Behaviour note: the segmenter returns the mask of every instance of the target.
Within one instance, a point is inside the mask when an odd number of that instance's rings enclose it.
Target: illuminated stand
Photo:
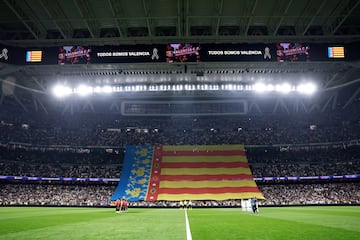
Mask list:
[[[251,204],[251,199],[241,199],[241,207],[243,212],[253,212]],[[256,201],[257,212],[259,212],[259,210],[258,201]]]

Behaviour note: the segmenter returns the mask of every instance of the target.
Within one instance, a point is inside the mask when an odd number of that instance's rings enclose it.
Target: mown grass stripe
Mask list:
[[[152,209],[130,208],[128,213],[116,214],[114,209],[100,208],[60,208],[0,207],[0,239],[13,240],[24,239],[28,240],[39,239],[54,240],[73,239],[80,240],[113,239],[134,240],[138,239],[155,240],[183,240],[187,238],[184,232],[184,212],[178,209]],[[353,206],[351,207],[300,207],[260,208],[259,214],[245,213],[239,208],[193,209],[186,212],[191,230],[191,235],[193,240],[206,240],[219,239],[223,240],[244,239],[265,239],[270,240],[289,239],[293,240],[316,239],[338,240],[345,239],[358,239],[360,232],[358,225],[360,218],[360,207]]]

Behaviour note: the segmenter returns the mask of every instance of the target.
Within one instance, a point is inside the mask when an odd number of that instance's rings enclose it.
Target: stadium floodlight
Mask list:
[[[278,92],[285,93],[285,94],[290,92],[292,88],[291,89],[291,85],[287,83],[284,83],[280,85],[279,84],[275,86],[275,90]]]
[[[246,86],[245,84],[245,90],[247,91],[251,91],[252,90],[252,86],[247,84]]]
[[[301,94],[310,95],[317,91],[317,87],[314,83],[308,82],[296,85],[291,85],[288,83],[280,83],[275,85],[271,83],[267,84],[260,82],[253,84],[236,84],[232,83],[220,84],[192,84],[186,83],[182,84],[154,84],[150,85],[142,84],[109,86],[111,85],[97,86],[91,86],[83,84],[80,85],[76,88],[72,88],[62,85],[57,85],[52,89],[53,93],[56,97],[64,97],[68,95],[75,94],[82,96],[84,96],[95,93],[96,94],[109,94],[115,92],[133,92],[156,91],[154,92],[163,91],[220,91],[253,91],[261,93],[264,92],[274,92],[282,93],[297,92]]]
[[[112,93],[113,91],[112,87],[107,85],[106,85],[101,88],[101,92],[106,93]]]
[[[263,92],[267,90],[266,85],[262,83],[257,83],[253,85],[253,90],[257,92]]]
[[[101,93],[102,92],[102,88],[99,86],[97,86],[93,89],[94,93]]]
[[[149,91],[158,91],[159,86],[154,84],[149,85],[147,86]]]
[[[69,87],[58,85],[56,85],[53,89],[53,94],[57,97],[62,98],[60,97],[64,97],[73,93],[72,89]]]
[[[79,85],[76,89],[76,93],[81,96],[85,96],[89,94],[94,92],[94,89],[92,87],[84,85]]]
[[[317,87],[315,84],[311,83],[306,83],[304,84],[299,84],[296,89],[299,93],[310,95],[314,93],[315,91],[316,93]]]
[[[273,84],[269,84],[266,86],[266,90],[270,92],[271,91],[275,91],[275,86]]]

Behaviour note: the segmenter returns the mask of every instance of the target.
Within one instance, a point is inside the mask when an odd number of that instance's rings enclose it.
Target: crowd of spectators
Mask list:
[[[320,176],[339,175],[360,174],[360,146],[340,147],[331,147],[327,146],[325,147],[307,149],[295,149],[291,150],[287,149],[284,151],[278,148],[249,148],[247,151],[248,160],[254,177],[295,176]]]
[[[336,116],[329,119],[304,117],[276,116],[247,116],[229,117],[221,116],[214,118],[206,117],[120,117],[112,115],[99,117],[99,114],[88,114],[64,115],[54,114],[31,116],[22,114],[15,117],[2,117],[0,125],[1,134],[0,143],[18,142],[36,145],[106,146],[118,146],[147,144],[151,145],[160,144],[175,145],[192,144],[235,144],[258,145],[285,144],[301,144],[327,142],[347,141],[360,138],[360,123],[355,120],[341,120]]]
[[[98,178],[114,178],[119,179],[121,173],[122,163],[124,156],[123,150],[108,152],[103,149],[93,149],[88,152],[59,151],[51,150],[47,151],[11,148],[2,146],[0,150],[0,175],[49,177]],[[318,148],[290,150],[282,151],[276,147],[248,148],[247,153],[252,171],[254,177],[305,176],[360,174],[360,146],[352,146],[343,148],[326,146],[326,148]],[[68,183],[57,182],[53,183],[36,182],[32,183],[26,182],[9,183],[4,180],[0,183],[0,203],[8,205],[54,205],[77,206],[106,206],[110,204],[109,199],[115,189],[117,182],[104,183],[95,185],[78,182]],[[330,179],[321,183],[305,183],[297,181],[283,182],[273,182],[273,183],[258,181],[258,185],[266,200],[261,202],[262,205],[295,205],[318,204],[360,204],[360,182],[354,182],[332,183]],[[240,206],[240,200],[233,200],[229,201],[193,201],[193,207],[235,207]],[[132,202],[131,205],[137,207],[177,207],[177,202],[158,201],[160,202]]]
[[[109,185],[83,185],[77,184],[67,185],[39,183],[35,184],[26,184],[0,183],[1,190],[0,193],[0,205],[20,205],[61,206],[109,206],[109,199],[115,189],[115,186]]]
[[[0,175],[9,176],[47,177],[63,177],[86,178],[120,178],[123,158],[123,151],[118,151],[109,153],[104,150],[94,150],[80,153],[64,151],[57,151],[53,150],[49,151],[39,150],[11,149],[4,147],[0,147]]]
[[[63,115],[56,113],[50,113],[45,115],[15,114],[4,114],[0,111],[0,175],[13,176],[95,178],[120,178],[125,145],[157,144],[174,145],[246,144],[249,163],[254,177],[307,176],[360,174],[360,149],[359,145],[360,133],[360,122],[355,118],[343,118],[335,112],[330,116],[315,117],[303,116],[248,116],[205,118],[185,117],[119,118],[115,115],[101,116],[97,114],[88,114]],[[11,183],[4,180],[0,182],[0,203],[8,205],[45,205],[108,206],[110,197],[115,190],[116,184],[85,184],[75,183],[71,184],[35,182],[21,182]],[[261,204],[268,205],[321,204],[360,204],[359,182],[336,183],[328,181],[320,183],[296,183],[258,184],[266,199]],[[213,201],[193,201],[194,206],[239,206],[239,200],[217,202]],[[175,202],[134,202],[132,206],[176,206]]]
[[[360,161],[358,161],[353,163],[353,162],[325,164],[294,164],[272,165],[252,165],[252,173],[255,178],[266,177],[296,177],[300,176],[304,177],[311,176],[339,176],[346,175],[359,174],[360,165]]]
[[[103,149],[92,149],[82,153],[77,152],[33,150],[29,150],[14,148],[0,147],[0,175],[9,176],[51,177],[92,178],[119,178],[121,173],[122,165],[124,158],[124,149],[119,149],[109,152]],[[288,150],[284,152],[280,151],[278,147],[256,148],[247,148],[247,155],[251,170],[254,177],[275,177],[298,176],[320,176],[343,175],[360,174],[360,146],[352,146],[344,148],[335,148],[331,147],[323,148],[315,148],[308,150]]]
[[[70,185],[58,184],[48,184],[44,183],[40,184],[28,184],[0,183],[1,190],[0,193],[0,205],[29,205],[52,206],[101,206],[106,207],[111,205],[110,198],[115,189],[115,185],[108,184],[104,185],[74,184]],[[306,183],[284,184],[259,185],[260,190],[266,199],[260,201],[260,205],[267,206],[291,205],[330,204],[360,204],[360,182],[344,182],[342,183]],[[192,207],[241,207],[241,200],[213,201],[205,200],[203,201],[192,201]],[[130,202],[130,207],[179,207],[178,202],[170,201],[161,201],[153,202],[140,201],[136,202]]]
[[[336,145],[326,145],[315,147],[310,147],[288,148],[266,147],[250,148],[246,148],[248,161],[253,164],[264,164],[268,165],[279,164],[304,163],[307,164],[322,164],[335,163],[350,162],[355,161],[359,159],[360,150],[358,145],[351,146],[341,145]]]
[[[282,184],[260,185],[259,187],[261,191],[266,199],[262,204],[265,205],[298,205],[321,204],[360,204],[360,182],[350,183],[343,183],[327,183],[305,184]]]

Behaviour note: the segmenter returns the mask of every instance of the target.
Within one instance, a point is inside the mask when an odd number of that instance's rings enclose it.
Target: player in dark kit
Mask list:
[[[253,213],[257,213],[257,202],[256,198],[252,198],[254,199],[251,199],[251,205]]]

